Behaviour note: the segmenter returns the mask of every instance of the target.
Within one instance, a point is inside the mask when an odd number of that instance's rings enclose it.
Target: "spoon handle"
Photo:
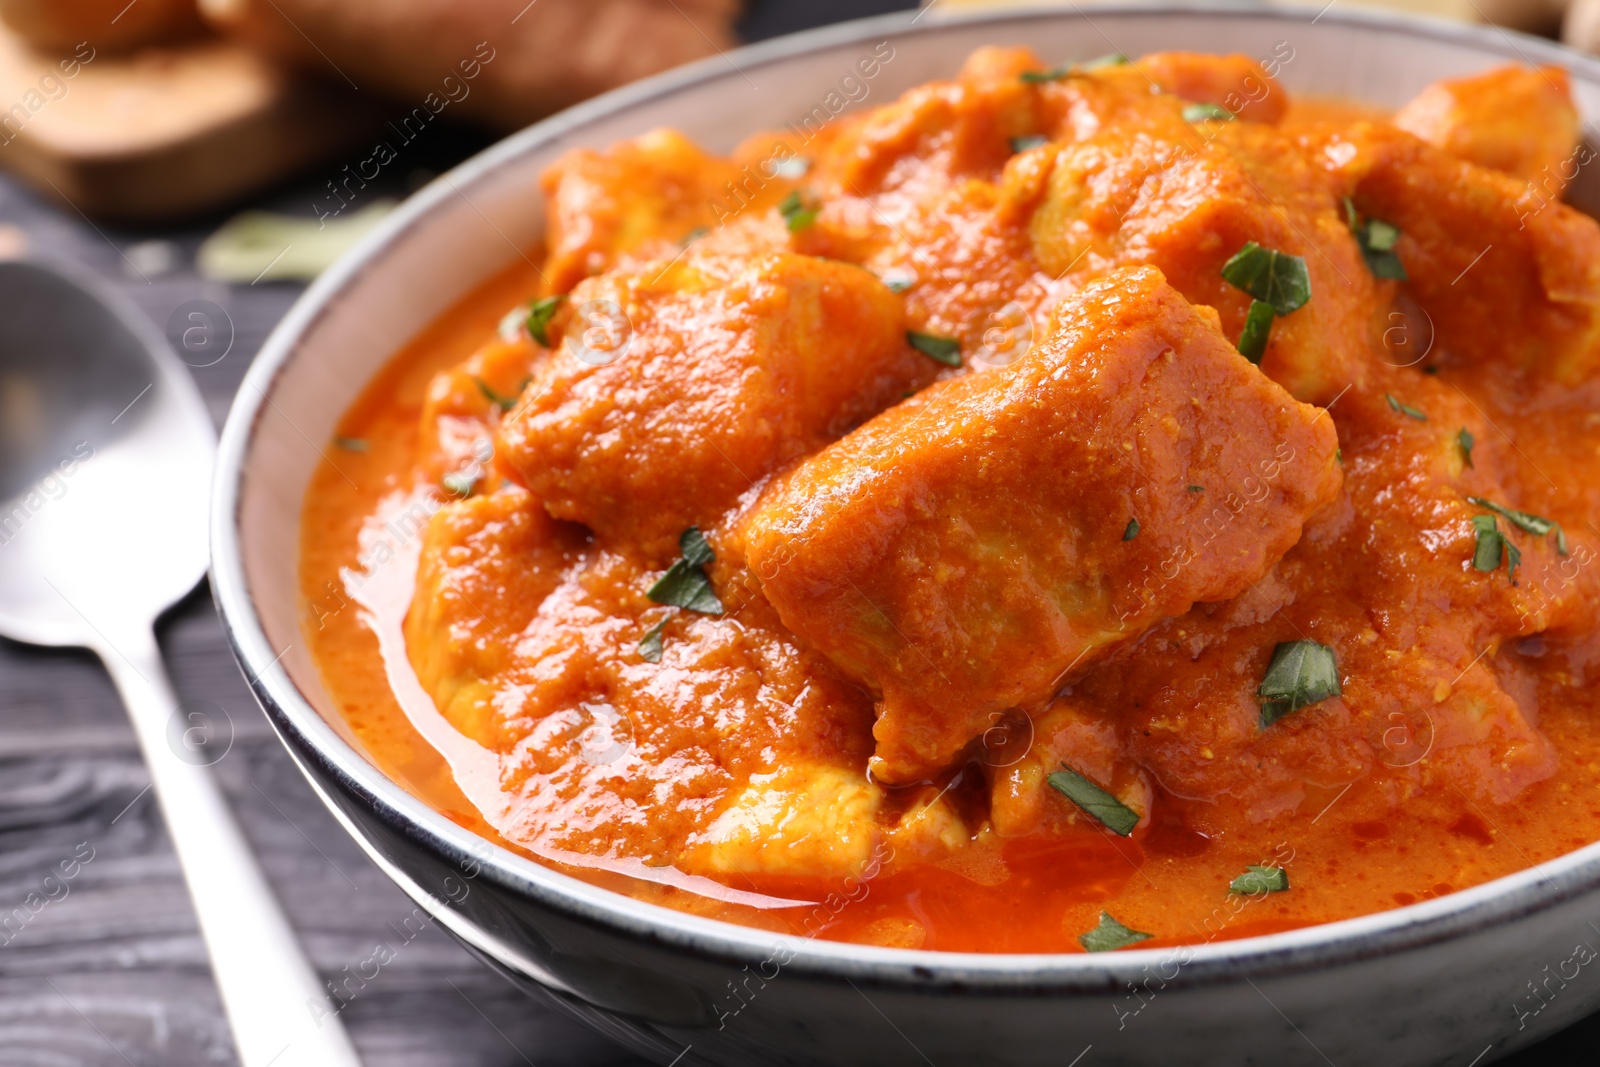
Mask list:
[[[98,650],[128,708],[174,848],[182,868],[243,1067],[359,1067],[360,1061],[338,1017],[330,1010],[324,989],[271,890],[208,765],[223,757],[232,736],[212,737],[217,724],[205,721],[204,713],[181,709],[170,685],[153,634],[145,629]]]

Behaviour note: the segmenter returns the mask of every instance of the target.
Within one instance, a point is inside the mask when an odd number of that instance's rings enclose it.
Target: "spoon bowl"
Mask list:
[[[131,624],[146,630],[160,613],[195,586],[207,568],[205,521],[208,481],[215,454],[215,437],[206,411],[191,381],[150,324],[112,294],[93,291],[85,281],[33,262],[0,262],[0,293],[5,293],[6,313],[0,317],[0,517],[0,633],[31,644],[101,646],[116,641]]]

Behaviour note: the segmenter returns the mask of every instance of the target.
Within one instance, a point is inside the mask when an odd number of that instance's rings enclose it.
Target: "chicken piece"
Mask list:
[[[710,526],[749,488],[778,466],[836,438],[932,377],[938,366],[906,344],[900,301],[874,275],[851,265],[778,252],[752,260],[694,256],[628,274],[614,272],[579,286],[561,350],[537,369],[515,412],[501,424],[502,453],[556,517],[585,523],[602,535],[635,543],[651,558],[675,557],[678,536],[690,525]],[[579,327],[590,314],[610,325],[610,348],[586,349]]]
[[[1217,308],[1228,337],[1240,337],[1252,299],[1222,277],[1223,264],[1249,242],[1305,259],[1314,298],[1303,308],[1274,322],[1261,368],[1301,400],[1327,404],[1343,389],[1364,380],[1368,363],[1368,326],[1378,306],[1378,290],[1338,207],[1337,185],[1277,129],[1255,123],[1216,123],[1208,139],[1199,140],[1170,97],[1166,114],[1147,110],[1137,121],[1118,121],[1091,138],[1062,148],[1054,159],[1028,222],[1035,252],[1044,271],[1085,281],[1118,266],[1152,264],[1189,301]]]
[[[1360,213],[1389,223],[1401,230],[1396,250],[1410,279],[1404,289],[1426,312],[1441,351],[1481,367],[1545,377],[1566,388],[1590,379],[1600,370],[1600,225],[1578,211],[1541,195],[1528,183],[1457,159],[1411,135],[1385,126],[1365,124],[1328,139],[1324,154],[1348,182]]]
[[[1048,340],[1014,365],[942,383],[891,410],[801,464],[762,494],[742,531],[748,560],[784,623],[843,670],[881,693],[874,772],[889,782],[908,782],[946,763],[989,725],[991,713],[1047,699],[1062,677],[1098,652],[1199,601],[1229,598],[1255,582],[1297,540],[1303,519],[1333,498],[1340,483],[1332,422],[1296,401],[1236,353],[1209,310],[1193,308],[1152,268],[1115,271],[1058,311]]]
[[[1185,100],[1218,105],[1242,120],[1274,124],[1281,121],[1288,108],[1288,96],[1256,61],[1245,55],[1218,55],[1188,52],[1163,52],[1144,55],[1133,65],[1164,91]]]
[[[716,874],[827,875],[859,869],[868,862],[874,845],[882,838],[874,817],[882,801],[882,791],[861,775],[823,764],[805,764],[751,777],[749,783],[704,831],[692,837],[677,861],[682,868]]]
[[[425,479],[436,483],[451,473],[476,476],[494,486],[502,476],[493,461],[492,437],[496,410],[513,407],[517,396],[529,380],[532,366],[547,354],[523,337],[515,341],[495,340],[484,345],[461,363],[436,373],[428,382],[418,424],[417,467]]]
[[[1579,140],[1579,118],[1572,100],[1568,73],[1558,66],[1531,67],[1508,65],[1480,75],[1434,83],[1394,114],[1393,124],[1462,160],[1535,183],[1543,196],[1556,200],[1581,163],[1573,152]]]
[[[1019,300],[1030,310],[1038,298],[1031,281],[1038,271],[1023,231],[998,211],[997,181],[1016,152],[1016,139],[1048,133],[1053,125],[1042,87],[1022,82],[1020,74],[1039,67],[1039,60],[1025,49],[985,48],[971,55],[957,80],[923,85],[856,121],[843,120],[828,128],[832,138],[805,146],[815,161],[802,186],[821,208],[815,223],[792,235],[796,250],[861,264],[881,275],[904,282],[907,326],[916,331],[956,338],[968,354],[977,352],[1001,311]]]
[[[958,339],[977,367],[1007,363],[1030,346],[1062,292],[1050,280],[1072,264],[1072,256],[1051,258],[1025,225],[1059,146],[1025,147],[1031,137],[1076,144],[1099,136],[1125,150],[1154,135],[1188,154],[1205,141],[1183,118],[1183,99],[1151,89],[1166,82],[1201,99],[1227,100],[1248,118],[1274,119],[1288,99],[1251,60],[1165,52],[1134,64],[1112,64],[1074,71],[1055,80],[1022,81],[1023,73],[1040,73],[1044,65],[1026,48],[985,48],[973,53],[955,81],[924,85],[844,129],[820,150],[806,185],[822,208],[815,225],[795,235],[796,249],[863,264],[883,275],[905,278],[909,328]],[[1135,178],[1130,193],[1153,174],[1148,169]],[[1318,336],[1340,336],[1319,324]]]
[[[1039,67],[1038,59],[1025,49],[984,48],[972,53],[955,81],[932,82],[913,88],[898,99],[846,125],[817,150],[816,166],[807,181],[825,201],[847,196],[876,199],[894,193],[886,204],[913,201],[969,178],[994,179],[1014,152],[1012,138],[1045,132],[1049,108],[1041,103],[1039,88],[1021,81],[1021,72]],[[898,219],[902,212],[888,212]]]
[[[505,724],[501,788],[512,796],[518,822],[507,835],[591,854],[624,853],[711,877],[762,872],[845,877],[884,831],[875,818],[883,793],[863,773],[870,750],[870,703],[856,688],[833,674],[819,656],[801,649],[764,602],[751,604],[736,621],[664,609],[646,598],[650,572],[630,558],[587,544],[515,638],[515,654],[484,690],[485,713]],[[638,645],[642,634],[664,622],[660,660],[648,660]]]
[[[585,149],[569,153],[541,175],[548,216],[546,276],[549,293],[564,294],[583,279],[620,265],[633,265],[678,254],[681,243],[695,231],[722,223],[733,210],[727,203],[763,209],[779,202],[792,185],[776,177],[770,162],[763,173],[760,162],[750,164],[708,155],[677,131],[661,129],[618,144],[603,153]]]
[[[435,511],[423,534],[415,595],[405,621],[407,654],[420,682],[444,715],[466,735],[491,748],[498,747],[498,724],[492,710],[493,678],[513,661],[514,640],[556,585],[581,534],[562,530],[524,489],[510,485],[497,492],[447,504]]]
[[[1148,777],[1127,757],[1113,718],[1070,698],[1058,698],[1030,722],[1030,744],[1020,756],[991,768],[990,812],[995,831],[1003,837],[1024,837],[1044,833],[1064,833],[1067,827],[1082,824],[1098,827],[1048,784],[1048,776],[1065,766],[1105,788],[1141,817],[1140,826],[1148,823],[1155,796]]]
[[[1520,450],[1486,425],[1480,404],[1440,378],[1395,368],[1373,393],[1351,392],[1336,407],[1346,476],[1340,502],[1307,523],[1301,542],[1254,589],[1223,605],[1205,605],[1161,624],[1074,683],[1072,700],[1088,702],[1115,724],[1121,750],[1178,795],[1208,802],[1199,829],[1221,828],[1242,812],[1257,822],[1294,811],[1312,787],[1327,788],[1370,776],[1386,781],[1397,805],[1422,792],[1461,790],[1481,802],[1505,803],[1556,770],[1557,749],[1538,728],[1538,710],[1510,650],[1529,634],[1592,628],[1600,586],[1587,533],[1570,514],[1552,513],[1572,530],[1570,556],[1562,557],[1554,534],[1537,537],[1502,521],[1500,528],[1521,554],[1515,584],[1505,564],[1488,573],[1474,568],[1476,497],[1523,508],[1535,502],[1513,486],[1522,476]],[[1305,639],[1325,644],[1335,655],[1343,692],[1263,726],[1258,688],[1277,643]],[[1478,438],[1469,467],[1457,432],[1463,426]],[[1393,409],[1386,397],[1397,394],[1426,420]]]

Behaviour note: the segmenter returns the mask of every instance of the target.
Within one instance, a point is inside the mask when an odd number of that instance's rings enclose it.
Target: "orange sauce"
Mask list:
[[[1599,649],[1592,606],[1600,427],[1591,375],[1494,364],[1444,325],[1420,362],[1385,329],[1433,300],[1422,224],[1402,226],[1411,289],[1369,280],[1353,242],[1310,268],[1318,326],[1353,338],[1348,349],[1328,347],[1285,315],[1261,369],[1336,424],[1344,489],[1277,565],[1233,599],[1171,616],[1094,660],[924,780],[877,789],[872,826],[897,827],[936,804],[960,841],[885,832],[841,862],[705,861],[701,843],[739,789],[790,766],[844,767],[849,782],[867,783],[875,694],[789,635],[739,558],[748,499],[697,512],[718,554],[708,573],[726,615],[667,612],[643,593],[677,553],[648,526],[653,515],[597,511],[592,527],[542,510],[559,432],[516,421],[563,389],[579,390],[613,363],[538,382],[508,412],[498,405],[560,355],[586,284],[552,320],[554,356],[524,336],[496,340],[505,312],[550,293],[552,266],[518,264],[462,300],[396,355],[347,412],[306,496],[301,547],[305,629],[337,707],[375,764],[419,798],[473,832],[599,885],[702,915],[830,939],[954,951],[1073,952],[1104,911],[1163,946],[1252,936],[1415,904],[1502,876],[1600,839],[1600,699],[1586,679]],[[710,223],[724,254],[751,256],[774,240],[890,273],[929,268],[890,234],[869,248],[844,193],[829,197],[811,230],[787,234],[774,207],[787,184],[762,189],[743,220],[701,219],[699,190],[660,216],[664,243],[611,255],[609,271],[660,267],[696,223]],[[812,146],[814,190],[840,169],[858,201],[911,210],[918,177],[893,190],[886,174],[922,157],[965,174],[989,148],[887,135],[952,121],[916,91],[873,121],[829,131]],[[1046,787],[1021,832],[994,833],[1008,773],[1047,750],[1055,761],[1105,761],[1100,781],[1142,816],[1131,836],[1111,834]],[[1259,727],[1254,690],[1273,644],[1301,636],[1337,649],[1344,693]],[[1522,551],[1521,577],[1474,570],[1464,495],[1479,493],[1562,520],[1569,553],[1497,521]],[[941,226],[962,229],[979,259],[1057,255],[1022,219],[988,231],[993,194],[963,188],[971,202],[944,201],[926,247],[942,258]],[[1296,176],[1271,190],[1306,214],[1296,229],[1343,234],[1336,196],[1312,210],[1294,197],[1344,183],[1367,216],[1412,209],[1371,175]],[[1216,307],[1231,346],[1249,301],[1217,281],[1215,255],[1194,245],[1157,264],[1188,301]],[[1015,54],[975,56],[950,109],[995,125],[1012,113]],[[911,294],[892,328],[981,339],[985,329],[954,322],[973,286]],[[1314,141],[1376,117],[1370,109],[1317,100],[1278,114],[1287,132]],[[604,645],[611,709],[550,665]],[[449,542],[441,524],[467,510],[438,485],[470,468],[472,507],[495,514]],[[723,179],[725,166],[658,143],[638,163]],[[1042,313],[1071,297],[1114,262],[1067,270],[1033,299]],[[951,390],[928,382],[938,371],[897,350],[883,358],[930,405]],[[1231,894],[1229,882],[1256,863],[1285,869],[1288,892]],[[815,461],[834,427],[790,453],[736,452],[769,472]],[[561,488],[581,510],[598,490],[580,478],[618,474],[592,457]],[[1092,86],[1037,89],[1070,117],[1094,105]],[[653,665],[635,649],[648,627],[664,619],[666,655]],[[680,446],[639,462],[664,479],[693,458]],[[1022,169],[1007,146],[986,174],[995,183],[1025,181]],[[1507,333],[1551,330],[1530,296]],[[568,165],[571,181],[607,182],[597,158]],[[551,237],[568,275],[594,251],[565,245]],[[818,276],[804,263],[779,279],[798,294]],[[1578,253],[1600,250],[1600,236],[1569,220]],[[851,306],[867,336],[881,298]],[[1398,151],[1374,134],[1375,173]],[[1267,154],[1242,130],[1230,152]],[[1471,426],[1475,443],[1465,464],[1455,430]],[[1332,279],[1346,269],[1361,280],[1348,294]],[[478,670],[496,697],[472,698]],[[533,689],[550,696],[505,712]],[[489,556],[517,549],[506,569]]]

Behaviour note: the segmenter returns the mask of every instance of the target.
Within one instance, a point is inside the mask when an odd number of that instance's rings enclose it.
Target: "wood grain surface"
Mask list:
[[[42,650],[0,641],[0,918],[34,894],[56,896],[16,929],[0,927],[0,1067],[223,1067],[236,1061],[187,896],[122,708],[99,664],[85,652]],[[413,906],[365,857],[321,805],[270,731],[228,652],[207,591],[203,586],[170,612],[159,633],[180,700],[212,700],[226,712],[234,745],[214,769],[319,970],[330,977],[370,956],[380,942],[397,948],[395,959],[351,1002],[343,1015],[368,1067],[620,1067],[644,1062],[514,990],[435,927],[405,942],[396,928]],[[234,347],[221,363],[192,370],[219,428],[251,358],[300,290],[283,284],[225,286],[201,280],[192,269],[195,248],[219,217],[159,233],[107,230],[0,177],[0,248],[24,238],[34,254],[84,264],[127,293],[160,328],[184,301],[207,298],[227,311],[236,332]],[[393,195],[484,144],[479,134],[441,129],[365,195]],[[1593,1064],[1600,1049],[1600,1019],[1593,1018],[1506,1062],[1520,1065]],[[256,205],[309,216],[325,175],[312,174]],[[763,33],[795,28],[768,6],[756,12]],[[61,863],[92,855],[70,881],[45,884]],[[207,487],[176,485],[171,491],[203,493]],[[160,501],[152,501],[149,521],[159,521]],[[1469,1067],[1477,1050],[1467,1050],[1458,1067]]]

